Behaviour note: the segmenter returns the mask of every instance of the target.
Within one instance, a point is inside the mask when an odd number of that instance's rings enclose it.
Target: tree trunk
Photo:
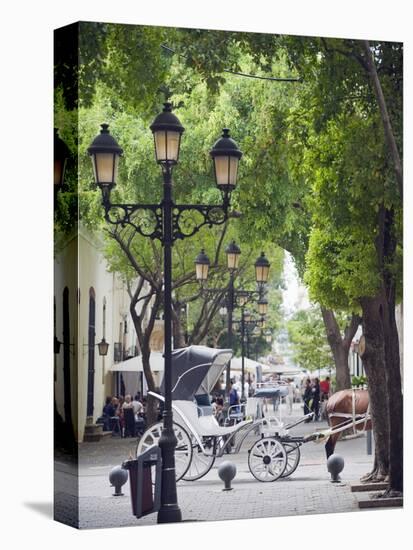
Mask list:
[[[142,359],[143,371],[149,391],[156,391],[155,381],[153,375],[150,365],[150,353],[151,355],[150,339],[154,326],[155,321],[160,305],[162,297],[160,292],[155,293],[155,300],[151,307],[150,316],[147,326],[144,331],[142,325],[145,313],[148,306],[154,293],[148,293],[144,301],[140,316],[136,311],[136,305],[143,286],[142,281],[138,286],[131,300],[130,307],[130,312],[139,343],[142,355]],[[149,395],[147,401],[146,414],[148,426],[154,424],[157,420],[157,400]]]
[[[395,317],[395,306],[394,302],[391,298],[383,309],[383,319],[385,339],[386,375],[386,381],[387,393],[389,404],[389,427],[390,431],[389,448],[389,486],[388,493],[393,494],[403,493],[403,399],[401,389],[400,361],[398,336]]]
[[[342,336],[333,311],[332,310],[321,307],[322,315],[326,331],[327,339],[332,352],[336,369],[336,391],[351,388],[351,382],[348,361],[348,356],[351,342],[356,332],[361,320],[357,315],[353,315],[350,324],[346,327],[344,339]]]
[[[156,391],[156,388],[152,372],[150,366],[150,349],[148,344],[144,344],[142,351],[142,359],[143,369],[147,385],[149,391]],[[155,423],[158,417],[157,411],[157,407],[158,403],[156,399],[150,395],[147,395],[147,402],[146,413],[147,425],[148,427]]]
[[[389,494],[398,494],[403,492],[403,399],[401,385],[401,380],[399,346],[398,334],[395,315],[396,301],[396,284],[394,273],[391,268],[394,264],[396,248],[396,239],[394,231],[394,211],[386,209],[384,218],[383,253],[384,258],[383,265],[383,306],[381,312],[384,331],[387,394],[389,403],[389,427],[390,431],[389,450]]]
[[[367,377],[370,402],[370,411],[375,441],[375,464],[373,472],[364,480],[383,481],[389,472],[389,417],[388,394],[385,381],[386,376],[384,336],[381,315],[382,305],[380,297],[361,298],[363,335],[365,339],[365,350],[362,356],[363,363]]]
[[[348,360],[348,348],[346,351],[341,344],[334,350],[332,349],[336,370],[336,392],[344,389],[349,389],[351,386],[351,381]]]

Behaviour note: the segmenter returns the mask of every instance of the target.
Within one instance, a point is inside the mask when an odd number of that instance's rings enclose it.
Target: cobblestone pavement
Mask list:
[[[209,473],[202,479],[194,482],[180,481],[177,486],[179,506],[185,521],[208,521],[255,518],[354,511],[358,510],[357,498],[350,490],[349,484],[355,482],[372,467],[373,457],[366,452],[366,437],[362,436],[337,442],[336,452],[344,458],[345,464],[339,484],[331,483],[326,467],[324,445],[310,442],[301,446],[301,460],[297,469],[290,477],[271,483],[262,483],[255,480],[248,469],[248,450],[258,437],[250,434],[238,455],[227,455],[217,461]],[[76,504],[76,495],[79,490],[79,527],[84,528],[108,527],[156,524],[156,513],[137,520],[131,513],[129,482],[123,487],[124,496],[113,497],[113,488],[109,486],[108,474],[112,467],[120,464],[134,452],[136,442],[132,439],[121,439],[108,437],[97,443],[85,443],[80,445],[79,478],[78,487],[74,469],[58,461],[55,466],[59,473],[56,485],[57,494],[56,503],[59,516],[67,519],[72,524],[77,522],[70,510]],[[223,485],[217,474],[217,467],[222,460],[230,460],[237,466],[237,474],[232,483],[233,491],[222,491]],[[323,421],[300,425],[291,432],[295,435],[303,435],[327,426]],[[294,416],[302,414],[299,405],[295,405]]]

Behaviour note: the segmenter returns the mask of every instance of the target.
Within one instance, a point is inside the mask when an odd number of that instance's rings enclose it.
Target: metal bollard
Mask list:
[[[224,481],[225,485],[223,491],[227,491],[232,490],[231,482],[234,478],[236,474],[236,466],[232,462],[228,461],[223,461],[218,468],[218,474],[220,478]]]
[[[340,455],[334,454],[328,458],[327,463],[327,468],[331,475],[331,482],[336,483],[340,482],[340,478],[339,473],[343,470],[344,466],[344,460]]]
[[[110,471],[109,476],[109,481],[111,486],[115,487],[115,492],[112,496],[124,496],[120,488],[127,482],[128,478],[128,471],[120,466],[116,466]]]

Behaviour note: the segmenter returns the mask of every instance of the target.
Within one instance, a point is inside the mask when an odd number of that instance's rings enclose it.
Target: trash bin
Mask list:
[[[152,446],[135,459],[125,461],[121,466],[129,471],[130,488],[132,509],[132,514],[138,518],[151,513],[157,512],[160,508],[161,490],[161,449],[157,446]]]

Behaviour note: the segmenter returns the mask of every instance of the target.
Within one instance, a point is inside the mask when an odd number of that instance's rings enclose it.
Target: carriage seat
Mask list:
[[[190,431],[194,431],[200,436],[208,437],[229,435],[237,431],[242,427],[252,422],[252,420],[241,421],[234,426],[223,427],[219,425],[215,417],[211,415],[203,416],[198,416],[197,405],[191,401],[179,400],[174,400],[172,405],[174,413],[174,420],[184,427],[188,427]]]

